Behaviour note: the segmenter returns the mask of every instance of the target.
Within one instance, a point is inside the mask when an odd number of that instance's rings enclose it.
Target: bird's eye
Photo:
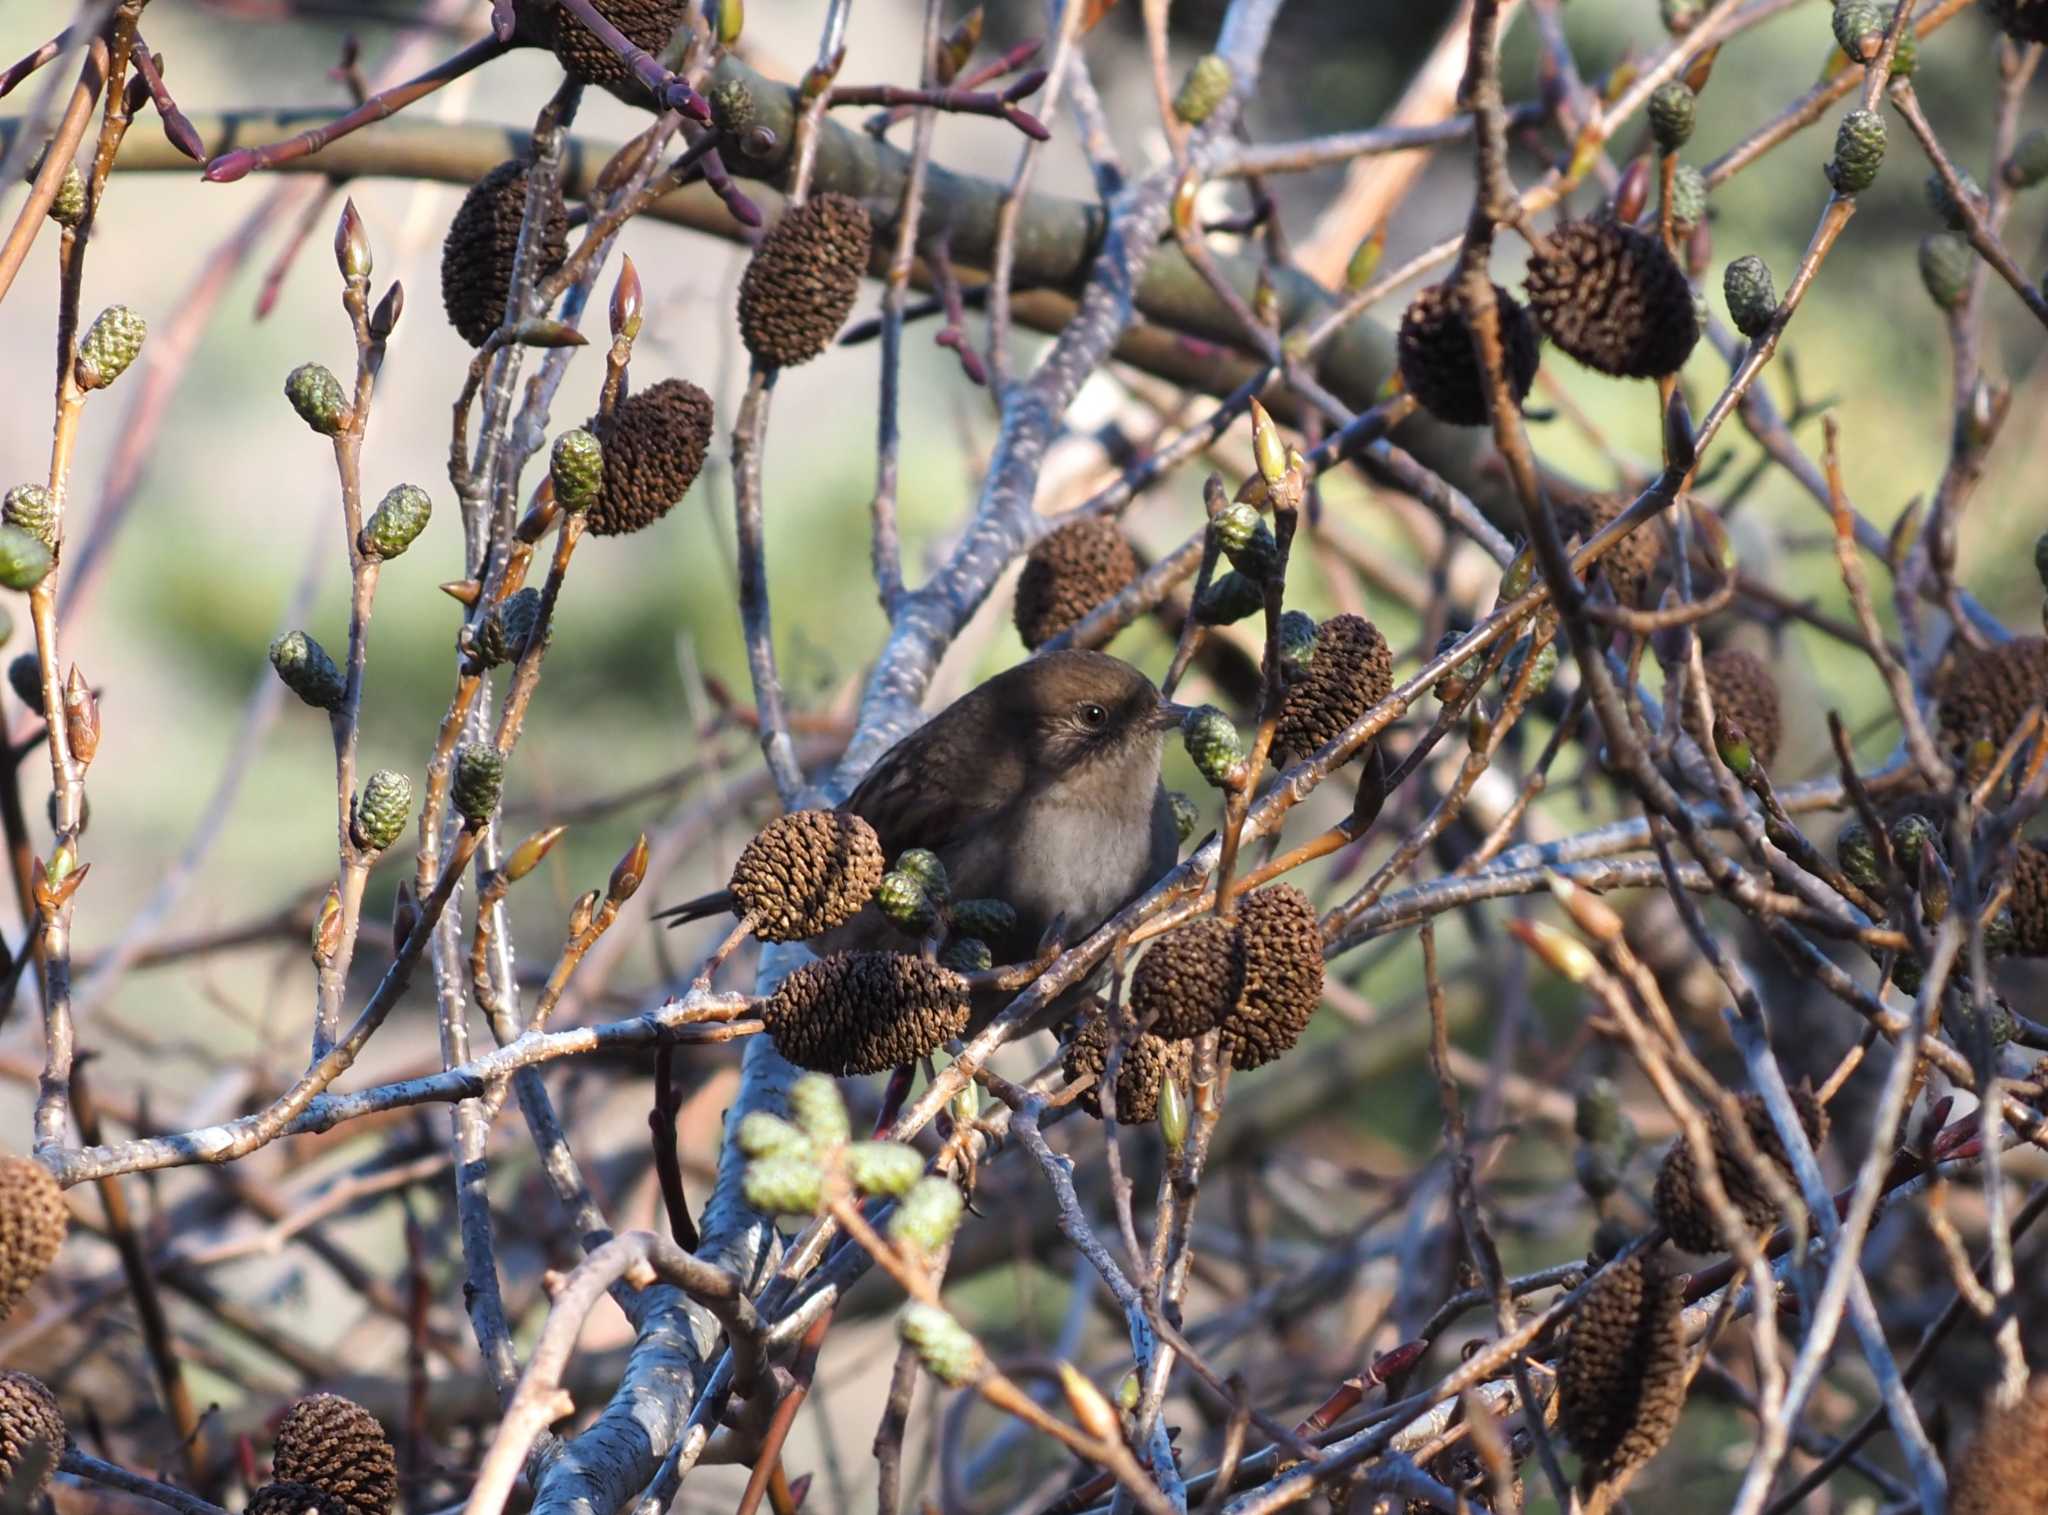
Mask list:
[[[1091,729],[1100,729],[1106,725],[1108,718],[1108,711],[1100,703],[1084,702],[1078,708],[1077,713],[1082,723]]]

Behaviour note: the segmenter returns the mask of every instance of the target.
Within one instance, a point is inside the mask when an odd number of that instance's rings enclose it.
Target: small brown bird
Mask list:
[[[909,848],[928,848],[944,863],[954,899],[1002,899],[1016,912],[1015,928],[989,945],[997,964],[1029,961],[1047,939],[1075,943],[1170,870],[1178,855],[1178,835],[1160,775],[1165,735],[1183,720],[1185,708],[1164,700],[1146,674],[1118,659],[1091,651],[1063,651],[1032,658],[978,685],[883,754],[842,806],[872,824],[891,863]],[[905,945],[904,939],[871,903],[855,919],[812,942],[820,952]],[[730,907],[722,892],[661,912],[678,923]],[[1006,995],[975,1010],[978,1023],[1011,997]]]

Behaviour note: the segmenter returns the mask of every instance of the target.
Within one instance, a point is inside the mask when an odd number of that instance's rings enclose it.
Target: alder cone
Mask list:
[[[742,851],[728,883],[739,913],[754,917],[754,935],[764,941],[796,941],[822,934],[850,921],[872,898],[885,873],[882,847],[873,827],[861,817],[844,811],[806,810],[786,813],[768,824]]]
[[[759,244],[743,275],[739,295],[739,320],[744,343],[758,364],[770,368],[791,367],[810,361],[825,352],[852,310],[871,250],[871,224],[864,206],[850,196],[830,192],[814,195],[787,212]]]
[[[1689,355],[1699,336],[1698,318],[1687,278],[1660,240],[1628,225],[1591,220],[1565,223],[1554,229],[1545,246],[1529,260],[1526,285],[1530,306],[1546,337],[1571,356],[1596,371],[1623,378],[1653,378],[1676,372]]]
[[[519,233],[526,207],[528,165],[512,159],[491,170],[467,192],[450,224],[442,245],[441,286],[444,308],[451,326],[473,347],[481,347],[501,323],[512,276]],[[551,200],[537,243],[542,277],[558,271],[566,259],[568,226],[565,208],[558,195]]]
[[[540,25],[543,44],[553,51],[567,74],[582,83],[599,87],[630,104],[648,104],[649,96],[629,66],[565,6],[546,2]],[[594,9],[635,45],[658,59],[687,15],[687,0],[594,0]]]
[[[1559,1422],[1585,1463],[1581,1484],[1587,1489],[1613,1481],[1624,1482],[1657,1455],[1672,1435],[1685,1402],[1686,1358],[1682,1321],[1685,1277],[1665,1272],[1652,1256],[1639,1252],[1597,1276],[1573,1315],[1558,1372]]]
[[[1274,762],[1284,767],[1302,761],[1329,744],[1388,695],[1392,686],[1392,653],[1384,637],[1369,619],[1350,613],[1334,616],[1320,625],[1307,669],[1288,686],[1271,745]]]
[[[1075,625],[1097,606],[1118,594],[1138,576],[1137,555],[1114,522],[1092,518],[1071,522],[1046,535],[1031,548],[1017,584],[1013,613],[1017,630],[1027,649],[1035,650]]]
[[[952,971],[913,955],[885,952],[845,952],[805,964],[787,975],[760,1013],[780,1055],[797,1066],[838,1076],[877,1073],[912,1063],[965,1031],[969,1011],[967,982]]]
[[[1733,647],[1720,649],[1703,660],[1707,689],[1717,716],[1740,728],[1758,762],[1767,770],[1773,766],[1782,740],[1781,702],[1773,674],[1764,660],[1745,650]],[[1692,733],[1704,748],[1712,746],[1711,733],[1704,733],[1692,722]]]
[[[294,1403],[280,1423],[274,1440],[273,1469],[277,1481],[307,1484],[342,1501],[347,1515],[388,1515],[398,1492],[394,1450],[380,1423],[367,1410],[347,1398],[332,1394],[317,1394]]]
[[[4,1319],[56,1259],[67,1234],[69,1214],[61,1189],[47,1169],[31,1158],[11,1154],[0,1157],[0,1321]]]
[[[588,531],[597,536],[614,536],[634,533],[658,522],[682,499],[696,479],[709,449],[713,424],[713,402],[701,388],[687,381],[670,377],[620,400],[609,417],[593,416],[584,425],[600,442],[603,470],[602,491],[587,512]]]
[[[0,1488],[8,1488],[20,1472],[33,1461],[42,1463],[42,1473],[28,1493],[27,1508],[35,1508],[49,1487],[68,1442],[68,1433],[60,1409],[48,1388],[36,1378],[18,1371],[0,1371]]]
[[[1397,360],[1403,383],[1425,409],[1442,422],[1462,426],[1488,425],[1491,412],[1485,375],[1474,347],[1472,332],[1457,307],[1455,290],[1448,284],[1429,287],[1417,295],[1404,314],[1397,338]],[[1506,374],[1511,394],[1518,407],[1530,390],[1540,362],[1540,333],[1525,307],[1497,284],[1493,289],[1499,314]]]
[[[1147,1032],[1125,1046],[1120,1060],[1115,1096],[1115,1114],[1118,1125],[1146,1124],[1157,1118],[1162,1087],[1169,1077],[1177,1076],[1184,1058],[1183,1045]],[[1110,1036],[1105,1017],[1095,1016],[1080,1027],[1064,1052],[1062,1066],[1069,1083],[1091,1076],[1100,1077],[1106,1067]],[[1094,1085],[1077,1097],[1077,1103],[1099,1120],[1103,1111],[1098,1088]]]
[[[2011,736],[2029,709],[2048,694],[2048,638],[2026,635],[1987,649],[1960,648],[1941,680],[1936,717],[1945,746],[1959,767],[1970,764],[1973,749],[1986,742],[1995,751]]]

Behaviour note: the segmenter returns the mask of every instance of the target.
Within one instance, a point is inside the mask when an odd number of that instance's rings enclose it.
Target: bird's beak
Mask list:
[[[1155,729],[1168,730],[1179,728],[1195,708],[1166,700],[1161,700],[1153,719]]]

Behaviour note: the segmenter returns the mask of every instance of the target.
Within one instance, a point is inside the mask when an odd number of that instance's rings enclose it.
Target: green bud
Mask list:
[[[1606,1147],[1583,1145],[1575,1149],[1574,1160],[1575,1175],[1583,1192],[1596,1202],[1606,1199],[1621,1187],[1621,1172],[1615,1154]]]
[[[748,1164],[743,1174],[743,1192],[748,1205],[767,1215],[808,1217],[816,1213],[823,1199],[823,1176],[815,1159],[793,1155],[782,1155],[756,1159]]]
[[[1236,547],[1225,546],[1226,554],[1233,565],[1248,578],[1256,582],[1272,577],[1281,570],[1281,562],[1277,539],[1264,521],[1260,520],[1244,542]]]
[[[1554,637],[1543,645],[1541,652],[1537,653],[1528,696],[1533,698],[1547,691],[1554,679],[1559,663],[1558,645]],[[1517,680],[1528,657],[1533,638],[1524,636],[1512,649],[1503,661],[1500,672],[1500,682],[1503,690],[1511,689]]]
[[[849,1116],[836,1084],[828,1075],[809,1073],[798,1078],[791,1088],[789,1098],[791,1113],[798,1127],[821,1149],[845,1143],[850,1135]]]
[[[1696,95],[1685,83],[1673,80],[1661,86],[1651,95],[1648,105],[1648,116],[1653,135],[1660,150],[1665,153],[1677,152],[1693,135],[1696,118]]]
[[[96,390],[112,384],[127,370],[141,350],[147,333],[147,322],[127,306],[115,305],[105,309],[95,318],[79,345],[75,373],[79,387],[88,390]]]
[[[938,909],[916,877],[908,873],[892,870],[884,875],[874,897],[876,903],[886,918],[902,931],[915,936],[923,936],[937,919]]]
[[[989,971],[994,965],[993,953],[987,942],[977,937],[956,937],[941,952],[938,959],[941,965],[957,973],[970,974]]]
[[[285,380],[285,394],[300,418],[317,433],[331,437],[343,430],[350,420],[349,403],[339,381],[331,371],[317,363],[308,363],[295,368]]]
[[[912,1348],[928,1372],[948,1387],[964,1387],[982,1375],[987,1362],[975,1338],[948,1312],[940,1308],[915,1301],[907,1305],[898,1317],[898,1334]]]
[[[1191,125],[1198,125],[1207,120],[1210,114],[1227,99],[1233,82],[1230,65],[1220,56],[1210,53],[1196,60],[1173,103],[1174,114],[1182,121]]]
[[[1883,884],[1875,842],[1870,833],[1860,820],[1851,820],[1842,827],[1836,838],[1835,847],[1837,863],[1848,880],[1866,893],[1875,895],[1882,892]]]
[[[528,586],[492,606],[475,625],[470,647],[471,654],[482,667],[488,668],[518,661],[527,650],[537,626],[541,607],[541,591]]]
[[[1194,614],[1199,623],[1210,625],[1228,625],[1262,611],[1264,606],[1264,591],[1258,580],[1232,570],[1212,580],[1194,606]]]
[[[1679,165],[1673,173],[1670,197],[1671,219],[1674,229],[1680,233],[1688,233],[1704,219],[1707,211],[1708,191],[1704,177],[1699,170],[1689,165]]]
[[[1947,183],[1939,173],[1931,171],[1924,182],[1924,189],[1931,212],[1951,231],[1963,232],[1969,223],[1964,206],[1950,191]],[[1984,196],[1968,172],[1959,172],[1958,179],[1964,195],[1973,207],[1982,208]]]
[[[1923,239],[1919,246],[1918,263],[1923,285],[1937,306],[1945,310],[1953,310],[1964,300],[1975,266],[1976,254],[1965,238],[1954,234],[1943,232],[1931,234]]]
[[[1314,657],[1318,627],[1314,618],[1299,610],[1288,610],[1281,615],[1278,628],[1278,648],[1283,675],[1290,679],[1299,677],[1307,671]]]
[[[1265,523],[1256,507],[1245,501],[1237,501],[1227,506],[1211,520],[1209,528],[1223,551],[1233,554],[1244,550]]]
[[[48,547],[55,548],[58,521],[55,503],[47,488],[34,484],[23,484],[8,491],[0,505],[0,521],[28,532]]]
[[[1605,1077],[1596,1077],[1579,1092],[1574,1104],[1574,1131],[1581,1141],[1589,1145],[1612,1147],[1618,1145],[1623,1131],[1623,1116],[1618,1091],[1612,1080]]]
[[[1007,936],[1015,928],[1017,916],[1014,908],[999,899],[983,898],[955,902],[951,908],[951,923],[957,935],[977,937],[985,940]]]
[[[1244,757],[1237,730],[1226,714],[1213,706],[1203,706],[1191,712],[1184,720],[1182,731],[1185,748],[1204,779],[1215,787],[1224,787]]]
[[[1169,791],[1167,798],[1172,811],[1179,843],[1184,847],[1200,825],[1201,813],[1194,800],[1182,791]]]
[[[1724,716],[1717,715],[1713,729],[1714,746],[1720,759],[1735,776],[1742,778],[1750,776],[1756,765],[1754,750],[1742,729]]]
[[[1660,17],[1667,31],[1675,35],[1683,35],[1697,24],[1705,9],[1705,0],[1660,0]]]
[[[907,1193],[923,1174],[925,1160],[915,1148],[899,1142],[883,1141],[851,1142],[844,1150],[847,1174],[864,1195],[897,1198]]]
[[[86,183],[74,161],[67,165],[48,211],[49,219],[63,227],[76,227],[83,218],[86,205]],[[46,143],[26,169],[23,182],[32,184],[40,175],[50,145]]]
[[[743,1116],[735,1137],[742,1153],[753,1159],[773,1157],[798,1157],[809,1159],[815,1157],[815,1149],[809,1138],[793,1124],[766,1111],[754,1110]]]
[[[484,742],[461,743],[455,753],[451,792],[454,808],[463,819],[473,825],[484,825],[496,809],[502,794],[505,766],[504,757],[491,744]]]
[[[1886,129],[1882,116],[1876,112],[1856,109],[1844,116],[1839,126],[1834,157],[1826,167],[1828,178],[1838,194],[1846,196],[1858,193],[1874,182],[1882,162],[1886,145]]]
[[[1497,598],[1504,603],[1511,603],[1526,594],[1534,583],[1537,571],[1536,559],[1532,548],[1524,547],[1504,570]]]
[[[588,431],[579,429],[565,433],[555,441],[551,459],[551,471],[556,501],[566,510],[572,512],[582,511],[594,503],[602,490],[604,471],[601,447],[596,437]]]
[[[1757,255],[1746,255],[1731,262],[1724,271],[1723,291],[1731,318],[1743,335],[1752,339],[1762,336],[1774,320],[1779,302],[1769,268]]]
[[[1923,850],[1930,845],[1938,852],[1945,852],[1940,835],[1931,820],[1919,814],[1908,814],[1897,819],[1891,825],[1889,834],[1895,860],[1908,879],[1915,878],[1919,872]]]
[[[413,797],[411,782],[405,774],[389,770],[379,770],[370,775],[356,803],[352,823],[353,838],[358,846],[369,852],[382,852],[399,839],[410,817]]]
[[[945,866],[936,854],[925,848],[914,848],[905,851],[895,860],[894,871],[908,874],[916,880],[934,901],[943,902],[950,897],[950,889]]]
[[[270,644],[269,655],[271,663],[281,681],[309,706],[331,711],[339,707],[346,693],[346,684],[343,674],[324,648],[305,631],[294,629],[281,634]]]
[[[1189,1122],[1189,1109],[1187,1096],[1177,1079],[1170,1076],[1162,1080],[1159,1093],[1157,1118],[1166,1150],[1176,1156],[1181,1150],[1186,1138]]]
[[[2048,128],[2037,127],[2021,138],[2003,168],[2003,176],[2008,184],[2017,190],[2031,188],[2048,178]]]
[[[429,523],[432,511],[431,499],[422,488],[402,483],[388,491],[372,513],[361,532],[359,549],[368,555],[385,559],[396,558],[405,552]]]
[[[946,1177],[930,1176],[919,1179],[903,1197],[889,1221],[890,1238],[899,1244],[907,1244],[929,1254],[937,1253],[951,1242],[962,1217],[964,1204],[957,1186]]]
[[[1837,0],[1832,17],[1832,27],[1838,46],[1852,62],[1863,63],[1873,56],[1881,43],[1888,24],[1888,11],[1876,0]]]

